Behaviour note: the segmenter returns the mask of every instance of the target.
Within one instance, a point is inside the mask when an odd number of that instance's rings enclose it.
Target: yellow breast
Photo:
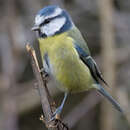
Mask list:
[[[90,72],[88,68],[80,59],[77,52],[76,51],[73,44],[73,40],[71,37],[67,36],[67,33],[63,33],[63,34],[57,36],[51,37],[44,39],[39,39],[41,54],[42,58],[46,52],[48,54],[49,62],[51,65],[51,72],[54,78],[56,79],[58,87],[64,91],[74,92],[78,92],[86,90],[92,87],[93,81]]]

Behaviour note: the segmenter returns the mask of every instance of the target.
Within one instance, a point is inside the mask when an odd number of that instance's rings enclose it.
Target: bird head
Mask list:
[[[34,31],[38,31],[39,37],[45,38],[51,36],[53,36],[57,34],[60,34],[72,28],[73,24],[73,23],[69,15],[66,11],[62,9],[58,6],[54,5],[49,5],[51,6],[48,6],[44,8],[39,11],[35,18],[35,23],[33,28],[31,29]]]

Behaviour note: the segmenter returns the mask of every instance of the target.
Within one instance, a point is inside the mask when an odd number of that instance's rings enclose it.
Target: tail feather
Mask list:
[[[114,99],[113,98],[101,85],[97,85],[99,86],[98,89],[99,94],[100,93],[108,99],[116,109],[122,113],[123,113],[123,111],[118,102]]]

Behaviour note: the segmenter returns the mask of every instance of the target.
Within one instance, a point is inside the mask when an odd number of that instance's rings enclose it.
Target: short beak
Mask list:
[[[34,25],[31,29],[33,31],[38,31],[40,29],[38,25]]]

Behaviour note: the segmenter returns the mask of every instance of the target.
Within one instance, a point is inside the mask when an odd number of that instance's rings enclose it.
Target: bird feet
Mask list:
[[[69,130],[68,126],[66,125],[68,124],[63,123],[59,118],[55,117],[53,121],[50,121],[46,122],[45,117],[44,119],[43,115],[41,115],[40,120],[45,124],[47,128],[57,128],[61,127],[63,129]]]
[[[62,107],[61,106],[57,108],[53,114],[49,122],[55,120],[60,120],[60,114],[62,110]]]
[[[49,79],[49,74],[43,69],[45,68],[41,68],[40,71],[41,74],[43,78],[47,83]]]

